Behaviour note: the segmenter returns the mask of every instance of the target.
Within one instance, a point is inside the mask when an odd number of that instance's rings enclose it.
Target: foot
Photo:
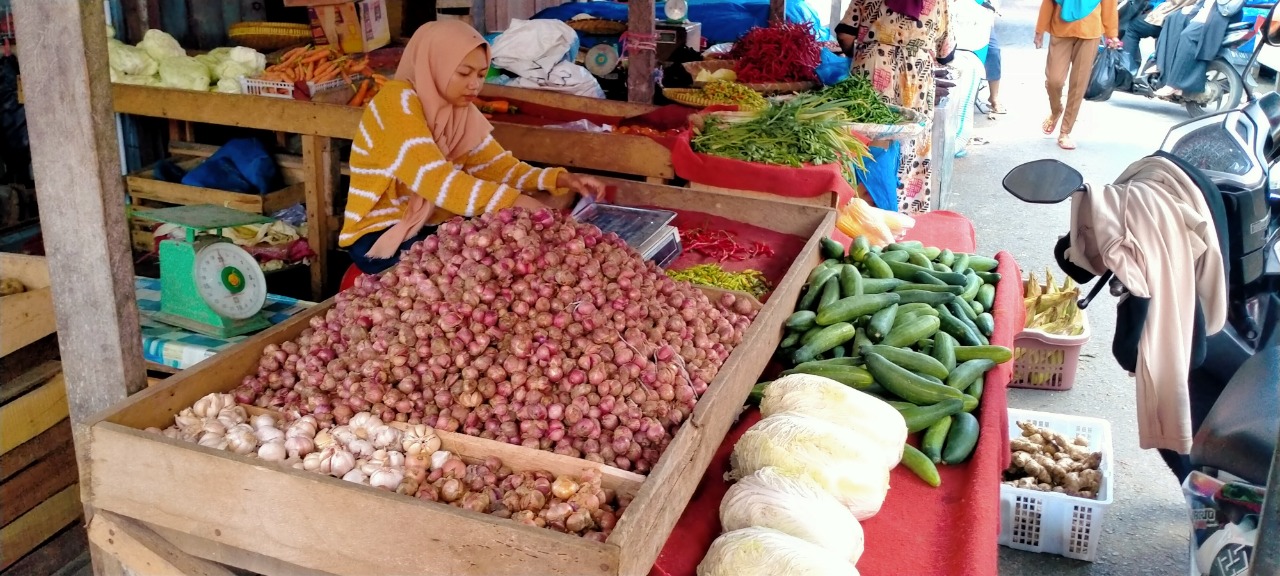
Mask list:
[[[1055,116],[1052,116],[1043,121],[1042,126],[1042,130],[1045,135],[1052,135],[1056,128],[1059,118]]]
[[[1007,114],[1007,109],[997,102],[989,102],[990,113],[995,114],[1002,115]]]
[[[1154,96],[1162,98],[1171,96],[1175,95],[1179,91],[1174,88],[1166,85],[1162,87],[1154,93]]]
[[[1057,141],[1059,147],[1065,150],[1076,150],[1076,144],[1072,138],[1067,134],[1061,134]]]

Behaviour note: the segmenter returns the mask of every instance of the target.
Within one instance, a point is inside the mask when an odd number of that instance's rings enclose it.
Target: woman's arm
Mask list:
[[[1116,0],[1101,0],[1102,15],[1101,13],[1104,30],[1104,37],[1109,40],[1114,40],[1119,37],[1118,22],[1118,9]]]
[[[1043,41],[1043,35],[1048,32],[1054,15],[1055,0],[1042,0],[1035,30],[1035,44],[1036,48],[1041,48]]]
[[[834,30],[837,41],[845,55],[852,57],[855,51],[858,32],[858,27],[861,20],[861,11],[860,0],[852,0],[842,19],[836,26]]]
[[[951,30],[949,18],[949,2],[945,1],[940,1],[937,6],[938,14],[938,31],[937,44],[935,48],[935,52],[938,63],[946,65],[954,59],[955,43],[955,37]]]
[[[519,160],[489,136],[477,147],[459,160],[467,173],[484,180],[505,184],[524,192],[545,191],[557,194],[567,193],[568,189],[557,185],[560,175],[567,171],[562,168],[539,169]]]

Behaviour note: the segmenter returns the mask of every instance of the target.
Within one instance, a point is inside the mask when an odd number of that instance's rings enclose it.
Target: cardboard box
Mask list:
[[[329,45],[338,46],[342,52],[350,54],[368,52],[390,44],[389,17],[386,0],[360,0],[355,2],[344,2],[332,5],[312,6],[309,10],[313,37],[315,45]]]

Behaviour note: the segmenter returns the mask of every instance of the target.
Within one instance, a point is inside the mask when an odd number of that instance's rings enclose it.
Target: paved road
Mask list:
[[[988,253],[1004,250],[1014,254],[1024,270],[1036,270],[1041,277],[1047,265],[1058,271],[1052,257],[1052,246],[1069,225],[1068,205],[1042,206],[1021,203],[1003,191],[999,182],[1008,170],[1026,161],[1054,157],[1077,167],[1091,183],[1111,182],[1129,163],[1155,150],[1169,127],[1188,118],[1180,106],[1122,94],[1105,103],[1085,103],[1075,133],[1079,150],[1061,151],[1052,139],[1044,137],[1038,127],[1047,113],[1043,68],[1046,51],[1036,51],[1031,43],[1038,3],[1033,0],[1014,0],[1004,5],[1004,16],[996,29],[1004,49],[1003,100],[1011,112],[992,121],[979,117],[974,134],[991,142],[970,148],[969,157],[957,161],[946,207],[971,217],[979,231],[979,251]],[[1104,518],[1098,562],[1088,563],[1001,547],[1000,564],[1002,576],[1070,575],[1075,576],[1175,576],[1187,574],[1186,554],[1189,529],[1185,506],[1176,481],[1155,452],[1138,449],[1132,379],[1112,361],[1109,346],[1114,330],[1114,299],[1104,293],[1088,311],[1094,336],[1084,350],[1074,388],[1064,392],[1012,390],[1009,397],[1011,407],[1104,418],[1113,426],[1116,461],[1115,501]]]

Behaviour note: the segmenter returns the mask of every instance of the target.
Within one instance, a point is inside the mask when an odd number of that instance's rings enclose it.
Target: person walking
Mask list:
[[[1045,135],[1051,135],[1058,130],[1058,146],[1066,150],[1074,150],[1077,146],[1071,136],[1088,83],[1101,38],[1105,37],[1107,46],[1118,46],[1118,17],[1116,0],[1042,0],[1033,43],[1037,49],[1043,48],[1045,32],[1050,38],[1046,69],[1046,87],[1050,108],[1050,116],[1041,124]],[[1063,100],[1064,85],[1067,89],[1065,104]]]
[[[1125,26],[1121,39],[1123,43],[1122,50],[1126,67],[1130,73],[1136,76],[1141,65],[1141,51],[1140,44],[1143,39],[1159,37],[1165,19],[1174,12],[1196,3],[1196,0],[1157,0],[1148,3],[1142,13],[1130,19]]]

